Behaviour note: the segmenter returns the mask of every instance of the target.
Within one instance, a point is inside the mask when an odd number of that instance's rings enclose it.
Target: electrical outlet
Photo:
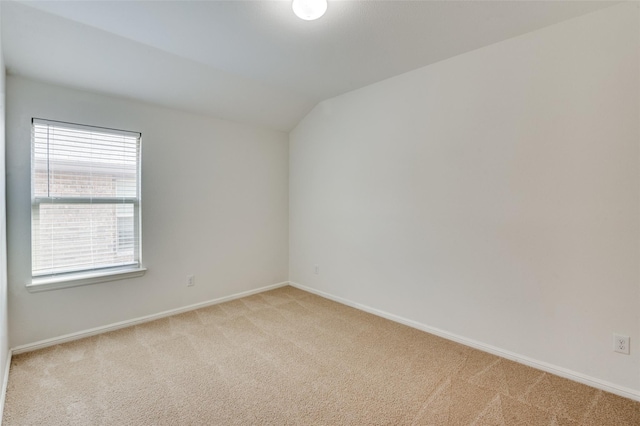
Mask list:
[[[195,286],[195,276],[193,275],[188,275],[187,278],[187,285],[188,287]]]
[[[314,270],[314,274],[319,275],[319,266],[317,265],[315,265]]]
[[[630,351],[630,340],[629,336],[620,335],[618,334],[614,334],[614,351],[620,353],[629,355]]]

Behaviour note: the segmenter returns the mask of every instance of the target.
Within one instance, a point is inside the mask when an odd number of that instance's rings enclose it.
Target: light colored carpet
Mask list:
[[[290,287],[285,287],[253,296],[14,357],[11,366],[4,418],[5,425],[403,425],[640,425],[640,404],[406,327]]]

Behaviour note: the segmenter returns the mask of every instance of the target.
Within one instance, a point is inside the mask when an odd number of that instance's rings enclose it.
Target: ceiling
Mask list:
[[[435,62],[612,5],[611,1],[367,1],[329,0],[328,12],[317,21],[302,21],[292,13],[290,1],[271,0],[253,1],[56,1],[2,2],[2,44],[8,72],[62,85],[125,97],[288,132],[320,101]]]

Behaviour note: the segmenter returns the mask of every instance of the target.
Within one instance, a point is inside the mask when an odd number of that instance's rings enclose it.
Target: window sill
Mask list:
[[[75,287],[99,283],[131,278],[143,276],[147,269],[143,267],[137,268],[130,268],[106,271],[83,273],[74,274],[56,277],[33,278],[31,282],[26,285],[27,290],[32,293]]]

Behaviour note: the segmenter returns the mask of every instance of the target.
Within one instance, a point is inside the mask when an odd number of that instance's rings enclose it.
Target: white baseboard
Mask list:
[[[410,327],[454,341],[473,348],[499,356],[546,372],[562,377],[636,401],[640,401],[640,391],[621,386],[555,365],[541,361],[458,335],[405,318],[336,296],[290,281],[289,285],[337,302]]]
[[[288,285],[288,281],[283,282],[215,299],[191,305],[133,319],[94,328],[36,342],[18,346],[10,350],[14,354],[18,354],[32,351],[76,340],[108,332],[132,326],[174,315],[209,306],[222,303],[263,292]]]
[[[9,374],[12,356],[12,349],[8,349],[7,360],[5,364],[2,388],[0,392],[0,426],[2,423],[3,415],[8,384]]]

